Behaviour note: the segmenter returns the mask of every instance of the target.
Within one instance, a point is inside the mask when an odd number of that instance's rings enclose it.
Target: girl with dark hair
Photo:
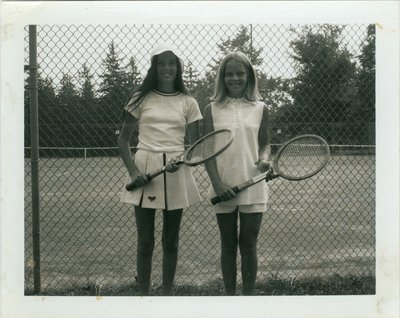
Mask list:
[[[192,142],[198,139],[199,129],[199,121],[202,117],[199,107],[195,99],[187,94],[182,78],[183,64],[175,49],[164,44],[151,52],[151,66],[142,84],[134,91],[130,100],[124,109],[125,119],[118,142],[118,146],[124,163],[128,171],[127,183],[134,180],[140,187],[130,192],[123,189],[121,200],[134,205],[135,216],[138,236],[137,249],[137,274],[139,295],[148,295],[151,278],[152,257],[155,243],[154,232],[155,210],[163,210],[163,229],[162,236],[163,258],[163,272],[162,289],[164,295],[171,295],[178,257],[179,232],[183,209],[201,200],[198,190],[189,167],[185,165],[178,167],[170,162],[184,151],[184,142],[186,129]],[[148,181],[145,174],[151,172],[169,163],[169,172]],[[137,150],[132,157],[130,149],[130,141],[134,130],[138,130],[138,137],[135,145]]]

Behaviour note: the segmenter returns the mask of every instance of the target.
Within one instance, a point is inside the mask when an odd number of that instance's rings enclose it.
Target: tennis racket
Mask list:
[[[232,188],[232,189],[236,194],[255,184],[264,180],[268,181],[278,177],[282,177],[288,180],[293,180],[297,181],[305,179],[315,175],[325,167],[329,159],[330,153],[329,145],[327,143],[322,137],[314,135],[301,135],[289,140],[280,147],[273,161],[271,169],[243,183]],[[211,203],[214,205],[224,200],[217,196],[211,199]]]
[[[178,165],[183,164],[190,166],[196,166],[201,164],[219,155],[223,152],[232,144],[233,140],[233,131],[226,129],[222,129],[220,130],[214,131],[204,136],[198,140],[183,153],[177,160],[172,162]],[[152,172],[146,174],[147,179],[150,180],[162,174],[166,171],[166,166]],[[126,185],[126,190],[131,191],[139,187],[134,180],[132,182]]]

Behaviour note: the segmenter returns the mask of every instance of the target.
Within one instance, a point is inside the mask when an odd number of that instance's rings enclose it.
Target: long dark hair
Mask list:
[[[159,55],[155,55],[151,61],[151,65],[141,85],[134,89],[129,99],[130,103],[134,105],[134,108],[136,108],[141,104],[143,100],[151,91],[157,87],[157,64]],[[177,68],[177,72],[175,80],[175,89],[180,92],[184,94],[188,94],[183,81],[183,70],[179,58],[174,54],[176,60]]]

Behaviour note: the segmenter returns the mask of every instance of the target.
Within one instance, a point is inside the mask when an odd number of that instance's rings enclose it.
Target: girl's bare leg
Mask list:
[[[179,234],[180,226],[182,215],[182,209],[177,209],[179,210],[163,211],[163,232],[162,236],[163,256],[163,281],[162,285],[163,291],[163,295],[171,295],[176,269],[178,256],[179,238]]]
[[[143,296],[149,294],[152,264],[152,258],[154,247],[154,227],[155,209],[147,209],[135,206],[135,216],[138,234],[137,249],[137,275],[138,283],[139,295]]]
[[[250,214],[240,213],[240,224],[239,245],[241,256],[241,268],[243,284],[243,295],[252,295],[254,290],[257,273],[258,262],[257,261],[257,240],[261,222],[262,218],[262,213],[252,213]]]
[[[225,213],[217,214],[217,222],[219,227],[221,240],[221,267],[225,290],[226,295],[235,295],[236,290],[237,268],[236,262],[237,260],[237,250],[238,246],[237,229],[237,209],[233,213]]]

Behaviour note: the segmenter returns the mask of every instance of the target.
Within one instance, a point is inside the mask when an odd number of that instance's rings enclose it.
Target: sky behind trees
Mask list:
[[[69,68],[70,73],[75,73],[86,64],[90,64],[95,79],[101,72],[101,64],[108,51],[108,47],[113,41],[124,66],[132,56],[137,61],[138,71],[144,76],[149,66],[149,54],[152,48],[159,42],[173,43],[184,56],[186,65],[189,61],[199,73],[204,75],[208,64],[220,53],[217,45],[233,37],[241,26],[235,25],[185,25],[138,25],[92,26],[80,25],[72,26],[58,25],[52,26],[46,25],[38,27],[38,62],[43,65],[42,70],[43,75],[52,77],[56,86],[60,80],[59,65]],[[290,61],[290,42],[296,38],[295,32],[285,32],[290,29],[301,30],[306,24],[248,25],[242,25],[252,32],[254,47],[263,49],[260,55],[263,61],[261,66],[264,72],[288,78],[294,76],[294,71]],[[367,25],[343,25],[344,29],[340,43],[356,56],[361,53],[362,43],[366,35]],[[47,64],[48,59],[52,61]]]

